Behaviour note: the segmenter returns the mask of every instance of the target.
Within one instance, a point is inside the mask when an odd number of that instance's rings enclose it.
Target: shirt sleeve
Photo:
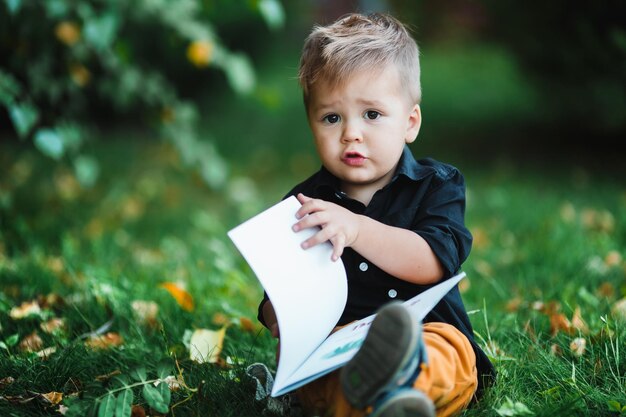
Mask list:
[[[264,319],[263,314],[263,308],[265,304],[269,299],[266,292],[264,292],[264,294],[263,298],[259,304],[258,308],[257,317],[258,321],[264,326],[267,328],[268,327]]]
[[[441,172],[434,176],[429,190],[421,202],[414,219],[413,230],[425,239],[439,260],[444,270],[444,279],[453,276],[459,269],[468,256],[471,248],[472,236],[465,225],[464,218],[466,201],[465,196],[465,185],[463,176],[456,168],[450,168],[443,176]]]

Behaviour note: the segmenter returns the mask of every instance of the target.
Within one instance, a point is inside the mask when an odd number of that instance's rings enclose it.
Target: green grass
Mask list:
[[[68,165],[51,162],[30,149],[4,145],[0,148],[0,341],[0,416],[58,415],[59,406],[46,405],[35,393],[61,392],[71,415],[93,415],[104,395],[120,386],[114,377],[102,377],[116,372],[131,383],[134,369],[145,367],[148,379],[154,379],[163,363],[169,375],[181,374],[188,387],[172,393],[170,416],[238,416],[261,415],[263,406],[254,402],[254,387],[243,371],[247,365],[257,361],[273,364],[273,341],[266,331],[241,325],[241,317],[254,321],[262,289],[225,235],[228,229],[279,199],[289,186],[306,174],[299,156],[293,156],[289,175],[280,175],[279,164],[271,169],[250,162],[259,155],[246,155],[232,165],[234,178],[224,190],[210,191],[194,174],[184,169],[170,146],[147,141],[112,140],[94,143],[89,150],[101,161],[102,176],[94,189],[80,189]],[[480,167],[458,158],[468,185],[467,221],[476,238],[474,249],[464,268],[468,275],[464,298],[479,339],[492,356],[500,376],[495,386],[464,415],[521,415],[522,403],[533,415],[619,415],[609,410],[609,402],[626,405],[625,325],[611,309],[626,295],[626,188],[618,173],[589,171],[583,166],[553,165],[551,170],[505,160]],[[184,341],[186,330],[219,328],[229,322],[221,357],[230,364],[199,364],[190,360]],[[89,349],[81,336],[112,320],[109,330],[123,337],[122,345],[101,350]],[[159,283],[182,282],[193,297],[195,309],[186,312]],[[549,317],[561,312],[570,321],[578,308],[588,330],[581,327],[552,334]],[[21,341],[36,330],[44,347],[57,347],[46,360],[19,348]],[[142,324],[130,305],[136,300],[154,301],[159,309],[155,324]],[[10,310],[24,302],[39,299],[43,313],[20,320],[10,318]],[[53,316],[66,320],[64,329],[49,335],[39,325]],[[577,336],[586,339],[586,350],[578,357],[569,347]],[[141,393],[143,385],[136,382],[133,403],[149,409]],[[282,158],[266,150],[269,157]]]

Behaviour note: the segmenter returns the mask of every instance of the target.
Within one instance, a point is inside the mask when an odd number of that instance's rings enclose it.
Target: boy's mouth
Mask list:
[[[345,152],[342,156],[341,160],[348,165],[353,166],[357,166],[361,165],[365,162],[366,158],[366,157],[357,152],[349,151],[350,152]]]

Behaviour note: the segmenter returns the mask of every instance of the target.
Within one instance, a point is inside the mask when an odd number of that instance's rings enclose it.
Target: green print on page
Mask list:
[[[357,349],[362,345],[364,339],[359,339],[361,340],[352,341],[342,346],[336,348],[322,357],[324,359],[331,359],[335,357],[343,354],[352,350]]]

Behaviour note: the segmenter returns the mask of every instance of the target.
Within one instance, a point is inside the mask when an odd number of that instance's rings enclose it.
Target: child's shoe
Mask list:
[[[421,335],[421,324],[415,321],[403,305],[399,302],[392,302],[381,308],[374,320],[363,344],[358,352],[340,371],[340,383],[348,402],[359,409],[369,405],[375,406],[374,415],[395,415],[393,410],[406,410],[405,415],[422,416],[434,416],[434,408],[431,401],[422,393],[411,389],[400,389],[404,387],[411,387],[420,371],[420,365],[426,361],[426,354]],[[430,407],[418,404],[427,403]]]
[[[368,417],[435,417],[435,408],[432,401],[421,391],[410,388],[402,388],[389,394],[381,400],[374,410]]]

